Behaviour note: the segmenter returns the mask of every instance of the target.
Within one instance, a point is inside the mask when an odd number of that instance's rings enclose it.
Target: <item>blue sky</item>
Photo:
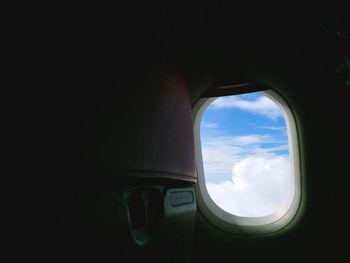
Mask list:
[[[263,216],[275,212],[287,198],[292,185],[288,152],[288,140],[285,120],[279,107],[268,97],[259,93],[251,93],[242,95],[227,96],[218,98],[209,105],[203,115],[201,121],[200,132],[205,178],[209,194],[217,204],[227,211],[237,215],[246,216]]]

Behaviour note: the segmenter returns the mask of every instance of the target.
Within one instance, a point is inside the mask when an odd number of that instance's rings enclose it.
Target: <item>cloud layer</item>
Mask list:
[[[235,108],[243,110],[255,114],[263,115],[271,119],[276,120],[277,118],[282,116],[281,110],[279,108],[276,103],[272,101],[272,100],[265,96],[261,96],[253,100],[245,100],[239,96],[230,96],[226,97],[221,97],[215,100],[210,106],[213,109],[230,109]]]
[[[232,168],[235,163],[249,156],[255,156],[255,155],[264,157],[275,156],[277,151],[288,150],[288,145],[285,141],[281,143],[272,136],[268,135],[263,135],[249,134],[251,135],[239,136],[222,136],[207,138],[202,141],[202,155],[206,178],[210,179],[210,182],[221,180],[231,174]],[[261,147],[267,145],[270,147]]]
[[[207,187],[209,194],[215,203],[217,203],[221,208],[230,213],[240,216],[246,216],[257,217],[269,215],[275,212],[286,202],[292,188],[292,179],[290,173],[290,165],[289,158],[285,156],[278,156],[262,157],[257,155],[245,158],[237,162],[232,167],[232,179],[217,184],[207,183]]]

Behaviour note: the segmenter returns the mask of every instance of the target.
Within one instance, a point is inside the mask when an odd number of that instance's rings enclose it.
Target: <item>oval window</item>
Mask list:
[[[195,126],[196,130],[197,165],[200,184],[200,191],[207,207],[213,213],[224,221],[245,226],[258,226],[270,224],[279,220],[283,217],[293,217],[299,204],[300,194],[300,179],[298,167],[298,162],[295,124],[289,109],[282,99],[274,91],[267,91],[205,99],[201,103],[196,118]]]

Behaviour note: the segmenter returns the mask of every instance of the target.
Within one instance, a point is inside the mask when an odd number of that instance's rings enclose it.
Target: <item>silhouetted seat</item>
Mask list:
[[[82,149],[81,170],[81,180],[84,186],[80,194],[82,202],[82,247],[87,250],[91,258],[117,259],[123,254],[127,258],[146,258],[152,255],[158,255],[159,259],[152,258],[153,262],[166,262],[178,259],[184,261],[188,254],[190,247],[196,207],[194,193],[192,186],[196,181],[192,116],[190,101],[185,84],[181,77],[173,73],[157,73],[143,72],[140,77],[134,70],[132,78],[122,78],[115,82],[112,87],[98,89],[86,98],[85,107],[82,111],[81,142]],[[151,252],[158,249],[157,253]]]

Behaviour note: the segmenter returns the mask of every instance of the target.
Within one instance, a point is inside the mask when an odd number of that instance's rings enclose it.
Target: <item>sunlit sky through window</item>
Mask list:
[[[275,102],[261,93],[252,93],[248,94],[222,97],[215,100],[208,106],[203,115],[200,128],[201,143],[206,184],[209,194],[215,203],[224,210],[235,215],[255,217],[265,216],[278,211],[285,203],[292,188],[292,179],[288,149],[288,140],[286,126],[282,112]]]

